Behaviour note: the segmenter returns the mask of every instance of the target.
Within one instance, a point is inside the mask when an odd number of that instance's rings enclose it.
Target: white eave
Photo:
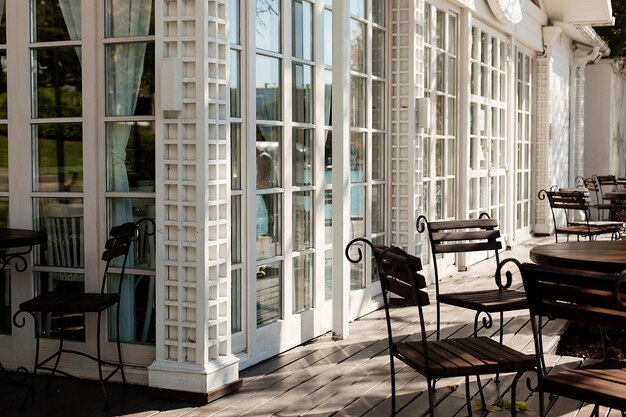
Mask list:
[[[594,26],[612,26],[614,22],[611,0],[541,0],[542,7],[551,21],[565,22],[573,25]]]
[[[591,26],[612,26],[615,22],[613,15],[611,0],[539,0],[540,6],[546,14],[548,19],[553,25],[558,27],[575,42],[584,45],[594,47],[598,46],[601,54],[606,56],[610,51],[607,45],[594,30]]]

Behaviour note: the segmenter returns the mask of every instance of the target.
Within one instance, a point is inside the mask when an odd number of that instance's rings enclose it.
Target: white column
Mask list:
[[[179,58],[182,62],[182,85],[170,87],[183,91],[183,107],[181,112],[162,111],[160,104],[160,88],[156,92],[156,115],[157,195],[156,199],[157,247],[163,250],[156,263],[156,361],[148,368],[150,387],[160,389],[163,395],[186,393],[186,397],[199,401],[208,401],[238,388],[238,360],[231,352],[229,310],[230,281],[229,254],[230,176],[228,106],[228,26],[224,16],[229,16],[227,0],[156,1],[156,78],[160,79],[160,58]]]
[[[350,239],[350,103],[350,45],[348,41],[350,37],[350,1],[341,1],[333,3],[333,40],[332,57],[333,61],[332,116],[333,123],[332,132],[332,151],[333,165],[332,179],[333,187],[332,191],[333,251],[333,310],[332,329],[334,338],[341,339],[348,337],[349,331],[350,266],[344,255],[344,251]]]

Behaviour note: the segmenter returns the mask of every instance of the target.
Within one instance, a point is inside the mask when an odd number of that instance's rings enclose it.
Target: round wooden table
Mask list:
[[[10,261],[15,259],[20,261],[20,265],[16,266],[17,271],[22,271],[26,269],[26,261],[24,256],[32,250],[33,246],[43,244],[47,242],[47,236],[45,232],[33,230],[8,228],[0,228],[0,270],[4,270]],[[15,249],[17,248],[25,248],[21,251],[8,251],[8,249]]]
[[[541,265],[555,266],[568,268],[611,273],[618,273],[626,269],[626,241],[583,241],[554,243],[536,246],[530,250],[530,259],[534,262]]]

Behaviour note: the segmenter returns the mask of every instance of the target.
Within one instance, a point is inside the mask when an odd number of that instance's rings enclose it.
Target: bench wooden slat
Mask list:
[[[468,240],[487,240],[489,239],[494,240],[500,238],[501,235],[499,230],[466,230],[468,231],[440,232],[433,232],[431,236],[433,242],[450,242]]]
[[[437,254],[466,252],[485,251],[501,249],[502,245],[500,241],[493,242],[478,242],[451,244],[432,244],[433,251]]]
[[[437,232],[443,230],[465,229],[472,228],[494,228],[498,226],[498,222],[496,219],[486,218],[480,219],[457,220],[445,221],[437,221],[429,222],[428,226],[431,232]]]

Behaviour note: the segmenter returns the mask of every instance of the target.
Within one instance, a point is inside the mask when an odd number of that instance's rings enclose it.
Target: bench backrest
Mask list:
[[[558,318],[593,325],[626,329],[626,307],[623,302],[626,292],[626,285],[617,275],[537,265],[528,263],[523,263],[520,268],[522,277],[528,300],[531,315],[552,318]]]

